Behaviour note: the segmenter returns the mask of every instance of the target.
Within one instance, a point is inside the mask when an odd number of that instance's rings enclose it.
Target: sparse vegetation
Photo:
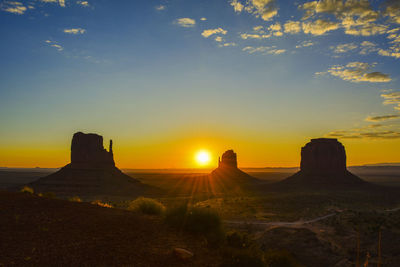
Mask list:
[[[113,208],[113,207],[112,205],[108,203],[104,203],[99,200],[94,200],[96,201],[92,201],[91,204],[96,205],[107,208]]]
[[[78,196],[72,196],[74,197],[70,197],[68,200],[72,202],[82,202],[81,198]]]
[[[52,198],[52,199],[56,198],[56,194],[53,192],[45,192],[43,193],[39,193],[38,196],[48,198]]]
[[[174,227],[196,234],[202,235],[206,238],[208,242],[214,244],[218,243],[223,240],[224,232],[222,226],[222,222],[220,216],[214,211],[208,208],[204,208],[189,206],[187,204],[172,208],[167,211],[165,219],[168,224]]]
[[[19,191],[23,193],[28,193],[32,194],[34,193],[34,189],[30,187],[26,186],[25,186]]]
[[[162,215],[165,211],[165,206],[161,203],[156,200],[150,198],[140,197],[130,203],[128,209],[129,210],[140,212],[144,214],[151,215]]]
[[[296,260],[292,254],[285,250],[270,250],[265,253],[265,258],[266,266],[271,267],[301,267],[304,265],[302,265]]]

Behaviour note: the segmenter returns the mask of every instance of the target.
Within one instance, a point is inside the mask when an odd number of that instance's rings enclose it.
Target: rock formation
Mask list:
[[[139,181],[121,172],[115,165],[112,147],[112,142],[110,140],[109,151],[103,148],[103,137],[96,134],[86,134],[78,132],[73,135],[71,147],[71,163],[62,168],[57,172],[42,178],[28,185],[34,188],[35,192],[54,192],[58,197],[78,196],[84,199],[98,199],[104,197],[110,198],[115,197],[130,198],[150,192],[154,192],[158,191],[151,187],[143,184]]]
[[[220,191],[230,191],[234,190],[236,192],[246,190],[257,184],[258,184],[259,180],[249,175],[241,170],[237,166],[237,154],[232,150],[227,150],[222,156],[218,161],[218,168],[213,171],[210,175],[211,182],[215,187],[220,187]]]
[[[85,134],[81,132],[76,132],[73,136],[71,147],[71,164],[70,164],[72,168],[110,168],[115,167],[113,156],[112,145],[112,140],[110,140],[109,151],[106,151],[103,146],[103,137],[99,135],[95,134]]]
[[[336,139],[326,138],[320,138],[318,139],[313,139],[308,143],[301,149],[301,161],[300,168],[302,172],[313,175],[341,174],[344,174],[346,171],[346,155],[344,146]]]
[[[226,150],[228,151],[224,152],[221,158],[219,158],[218,163],[218,168],[237,168],[237,154],[232,150]]]
[[[313,139],[301,149],[301,156],[300,171],[277,184],[279,186],[290,186],[300,188],[320,188],[327,189],[352,186],[365,184],[365,182],[348,171],[346,165],[346,155],[344,146],[336,139],[324,138],[317,139]]]

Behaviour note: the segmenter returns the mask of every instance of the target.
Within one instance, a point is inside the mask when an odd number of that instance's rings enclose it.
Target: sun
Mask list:
[[[205,150],[200,150],[202,151],[198,151],[195,156],[196,163],[202,166],[206,165],[210,162],[211,158],[210,154],[209,152]]]

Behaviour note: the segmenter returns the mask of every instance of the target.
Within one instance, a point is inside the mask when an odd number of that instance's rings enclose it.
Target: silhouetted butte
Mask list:
[[[144,194],[154,190],[153,188],[140,182],[140,181],[122,173],[115,165],[112,148],[112,142],[110,139],[109,152],[103,146],[103,137],[97,134],[77,132],[73,136],[71,146],[71,163],[65,166],[55,173],[39,179],[28,185],[34,188],[35,192],[53,192],[58,196],[63,197],[76,195],[88,199],[92,199],[106,197],[120,197],[129,198]]]

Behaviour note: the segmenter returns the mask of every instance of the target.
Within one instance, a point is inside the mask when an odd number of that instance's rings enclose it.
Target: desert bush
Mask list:
[[[221,219],[219,215],[214,211],[208,208],[193,207],[186,205],[175,207],[167,210],[165,218],[167,224],[177,228],[182,229],[191,233],[203,235],[207,240],[211,244],[216,244],[223,240],[224,236]]]
[[[227,247],[228,246],[235,248],[248,248],[253,245],[253,243],[251,239],[249,237],[247,233],[235,231],[230,231],[232,232],[227,233],[226,238]]]
[[[287,251],[285,250],[270,250],[265,253],[264,259],[265,257],[266,266],[271,267],[303,267],[294,257],[294,256]]]
[[[72,196],[74,197],[70,197],[68,200],[72,202],[82,202],[81,198],[78,196]]]
[[[256,253],[254,250],[246,249],[229,248],[225,248],[223,251],[223,257],[221,267],[245,267],[249,266],[256,267],[262,267],[266,266],[260,253]]]
[[[104,203],[99,200],[94,200],[96,201],[92,201],[91,204],[96,205],[103,207],[109,208],[113,208],[113,207],[112,205],[108,203]]]
[[[30,187],[26,186],[25,186],[19,191],[23,193],[28,193],[32,194],[34,193],[34,189]]]
[[[151,215],[161,215],[163,214],[165,210],[165,206],[161,203],[156,200],[150,198],[140,197],[130,203],[128,209],[129,210],[141,212],[141,213]]]
[[[56,194],[53,192],[43,192],[45,193],[41,193],[37,194],[41,197],[50,198],[54,199],[55,197],[56,199]]]

